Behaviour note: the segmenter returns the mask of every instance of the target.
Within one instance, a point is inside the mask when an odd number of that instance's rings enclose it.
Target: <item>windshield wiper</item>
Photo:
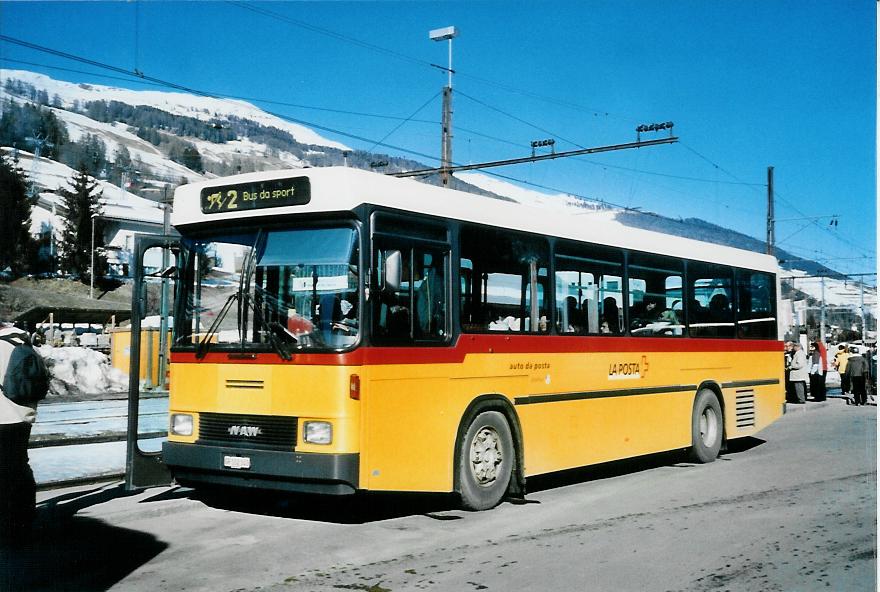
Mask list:
[[[233,301],[239,300],[239,309],[242,309],[242,300],[238,293],[234,293],[229,296],[206,334],[199,342],[196,349],[196,359],[203,359],[207,352],[211,343],[211,339],[216,332],[220,324],[232,306]],[[278,337],[274,331],[270,330],[268,334],[269,343],[280,357],[286,361],[292,360],[292,355]],[[259,319],[260,323],[272,329],[277,329],[283,332],[296,342],[297,338],[284,328],[280,323],[276,322],[266,323],[262,313],[253,303],[247,300],[244,306],[249,306],[254,313]]]
[[[241,347],[242,352],[244,352],[247,327],[246,311],[249,305],[253,308],[253,303],[250,302],[250,296],[249,291],[252,277],[256,268],[257,253],[263,233],[261,228],[257,233],[253,246],[243,264],[239,280],[239,285],[238,296],[239,300],[238,311],[238,328]]]
[[[290,361],[292,356],[273,329],[281,330],[295,341],[299,341],[279,323],[277,321],[267,322],[262,312],[254,303],[247,299],[245,304],[253,310],[255,317],[257,317],[261,325],[268,328],[267,337],[270,344],[279,356],[286,361]]]
[[[239,293],[234,293],[229,296],[207,332],[197,345],[196,350],[196,359],[202,359],[206,355],[211,339],[218,329],[220,324],[230,309],[233,302],[239,298]]]

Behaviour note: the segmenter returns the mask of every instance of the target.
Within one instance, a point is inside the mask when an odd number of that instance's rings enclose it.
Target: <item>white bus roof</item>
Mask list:
[[[244,223],[247,219],[292,214],[306,214],[350,211],[364,203],[469,222],[689,259],[730,265],[775,273],[779,270],[777,260],[769,255],[627,226],[610,219],[607,213],[587,211],[583,212],[535,207],[430,185],[412,180],[346,167],[292,169],[242,174],[181,186],[175,191],[172,224],[180,230],[224,220],[238,220]],[[312,197],[307,204],[255,209],[243,209],[205,214],[201,208],[201,189],[243,183],[255,183],[294,177],[309,177]]]

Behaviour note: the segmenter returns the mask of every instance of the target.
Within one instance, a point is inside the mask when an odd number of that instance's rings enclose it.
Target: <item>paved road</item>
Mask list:
[[[117,486],[41,492],[39,524],[34,542],[19,553],[0,559],[7,589],[232,591],[236,590],[307,591],[499,590],[848,591],[876,590],[876,407],[848,407],[840,400],[795,407],[774,425],[709,465],[696,466],[667,455],[531,480],[527,504],[506,503],[490,512],[468,513],[453,509],[447,497],[373,495],[339,500],[303,498],[246,503],[205,500],[184,488],[156,488],[128,496]]]

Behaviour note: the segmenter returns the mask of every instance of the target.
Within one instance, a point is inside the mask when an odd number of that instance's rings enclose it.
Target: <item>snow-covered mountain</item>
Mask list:
[[[231,116],[249,120],[288,132],[299,142],[348,150],[346,145],[325,138],[311,129],[271,115],[245,101],[214,98],[177,92],[145,90],[138,91],[102,85],[78,84],[56,80],[44,75],[27,71],[9,69],[0,71],[0,83],[8,78],[24,82],[46,91],[50,97],[59,96],[64,109],[73,109],[75,101],[82,105],[91,101],[118,101],[125,104],[148,106],[176,115],[191,117],[205,121],[210,121],[219,117],[227,118]]]

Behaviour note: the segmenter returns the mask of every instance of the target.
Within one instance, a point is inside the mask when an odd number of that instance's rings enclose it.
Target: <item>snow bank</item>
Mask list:
[[[47,344],[37,348],[45,361],[50,373],[50,394],[59,396],[113,392],[127,392],[129,375],[111,366],[109,356],[91,349],[80,347],[54,347]]]

